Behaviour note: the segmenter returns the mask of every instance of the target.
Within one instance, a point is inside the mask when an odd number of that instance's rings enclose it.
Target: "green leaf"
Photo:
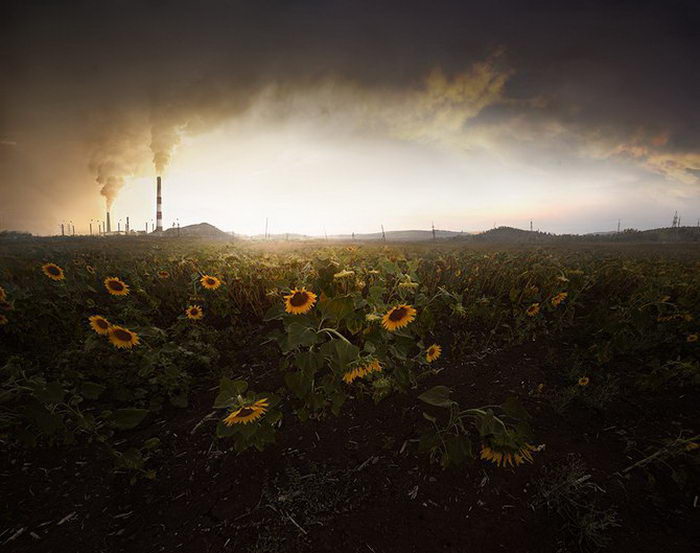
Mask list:
[[[149,411],[145,409],[133,408],[128,408],[124,409],[119,409],[115,410],[111,418],[112,425],[120,429],[130,429],[139,425],[143,420]]]
[[[449,395],[453,392],[448,386],[439,385],[430,389],[418,396],[418,399],[426,403],[434,406],[447,408],[457,403],[449,399]]]
[[[523,408],[519,401],[516,397],[509,397],[501,406],[505,414],[512,418],[524,421],[527,421],[531,419],[531,417],[527,411]]]
[[[81,384],[80,389],[80,393],[83,397],[87,399],[94,400],[98,399],[101,394],[106,390],[106,386],[97,383],[86,381]]]
[[[161,443],[160,439],[156,437],[148,439],[144,442],[144,446],[143,447],[148,450],[155,449],[159,447]]]
[[[37,385],[34,390],[35,397],[44,404],[52,404],[59,403],[63,400],[65,393],[62,386],[59,382],[51,382],[43,386]]]
[[[320,303],[319,308],[325,317],[339,322],[352,313],[354,309],[354,303],[351,296],[340,296]]]
[[[230,437],[236,434],[236,428],[234,425],[230,426],[226,425],[223,421],[219,421],[216,428],[216,437],[223,438]]]
[[[232,380],[226,377],[223,377],[220,382],[219,388],[220,390],[214,401],[214,408],[222,408],[230,406],[237,396],[244,394],[248,387],[247,382],[243,380]]]
[[[323,345],[323,351],[325,355],[331,358],[334,368],[341,370],[345,370],[347,366],[358,358],[360,349],[358,347],[343,340],[337,339],[339,340],[332,340]]]
[[[318,341],[318,337],[314,329],[297,322],[289,324],[287,328],[288,335],[287,336],[287,349],[290,350],[302,346],[308,347],[313,345]]]
[[[267,321],[274,320],[282,318],[285,314],[285,310],[283,302],[276,302],[266,311],[262,320]]]

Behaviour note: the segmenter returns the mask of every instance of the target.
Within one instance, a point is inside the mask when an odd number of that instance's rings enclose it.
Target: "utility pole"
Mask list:
[[[382,233],[382,237],[383,241],[386,241],[386,236],[383,224],[381,226]]]

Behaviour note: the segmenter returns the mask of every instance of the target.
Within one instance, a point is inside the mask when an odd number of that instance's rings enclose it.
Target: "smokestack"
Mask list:
[[[111,232],[111,227],[110,214],[107,210],[106,217],[106,232],[109,233]]]
[[[129,234],[130,227],[129,216],[127,216],[126,219],[126,225],[125,230],[126,234]]]
[[[156,224],[156,231],[163,232],[162,219],[162,207],[161,184],[161,177],[157,175],[157,201]]]

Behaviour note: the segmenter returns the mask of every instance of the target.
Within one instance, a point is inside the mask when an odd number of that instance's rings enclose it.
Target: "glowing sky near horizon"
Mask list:
[[[202,0],[195,8],[185,0],[164,3],[139,0],[97,3],[79,0],[70,3],[14,2],[0,23],[5,42],[0,100],[0,227],[55,235],[68,220],[86,234],[90,221],[102,220],[109,202],[115,227],[129,215],[133,229],[143,229],[155,216],[155,174],[163,167],[165,225],[206,222],[239,234],[262,234],[267,217],[272,233],[341,234],[431,228],[473,232],[503,225],[561,233],[607,231],[617,228],[651,228],[669,225],[676,210],[687,225],[700,220],[700,76],[697,67],[699,13],[692,2],[594,0],[581,5],[536,1],[473,2],[424,0],[257,2]]]

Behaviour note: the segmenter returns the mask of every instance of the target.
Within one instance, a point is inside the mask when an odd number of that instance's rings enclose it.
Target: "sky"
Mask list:
[[[129,216],[132,228],[143,229],[155,218],[155,176],[163,175],[164,225],[210,222],[223,230],[246,234],[263,233],[267,218],[272,233],[331,234],[429,228],[476,231],[503,225],[561,233],[614,230],[620,218],[623,229],[669,226],[677,209],[686,225],[700,221],[700,12],[693,1],[420,1],[219,0],[179,1],[44,2],[9,0],[0,27],[0,228],[55,235],[68,220],[83,234],[110,210],[114,224]]]

